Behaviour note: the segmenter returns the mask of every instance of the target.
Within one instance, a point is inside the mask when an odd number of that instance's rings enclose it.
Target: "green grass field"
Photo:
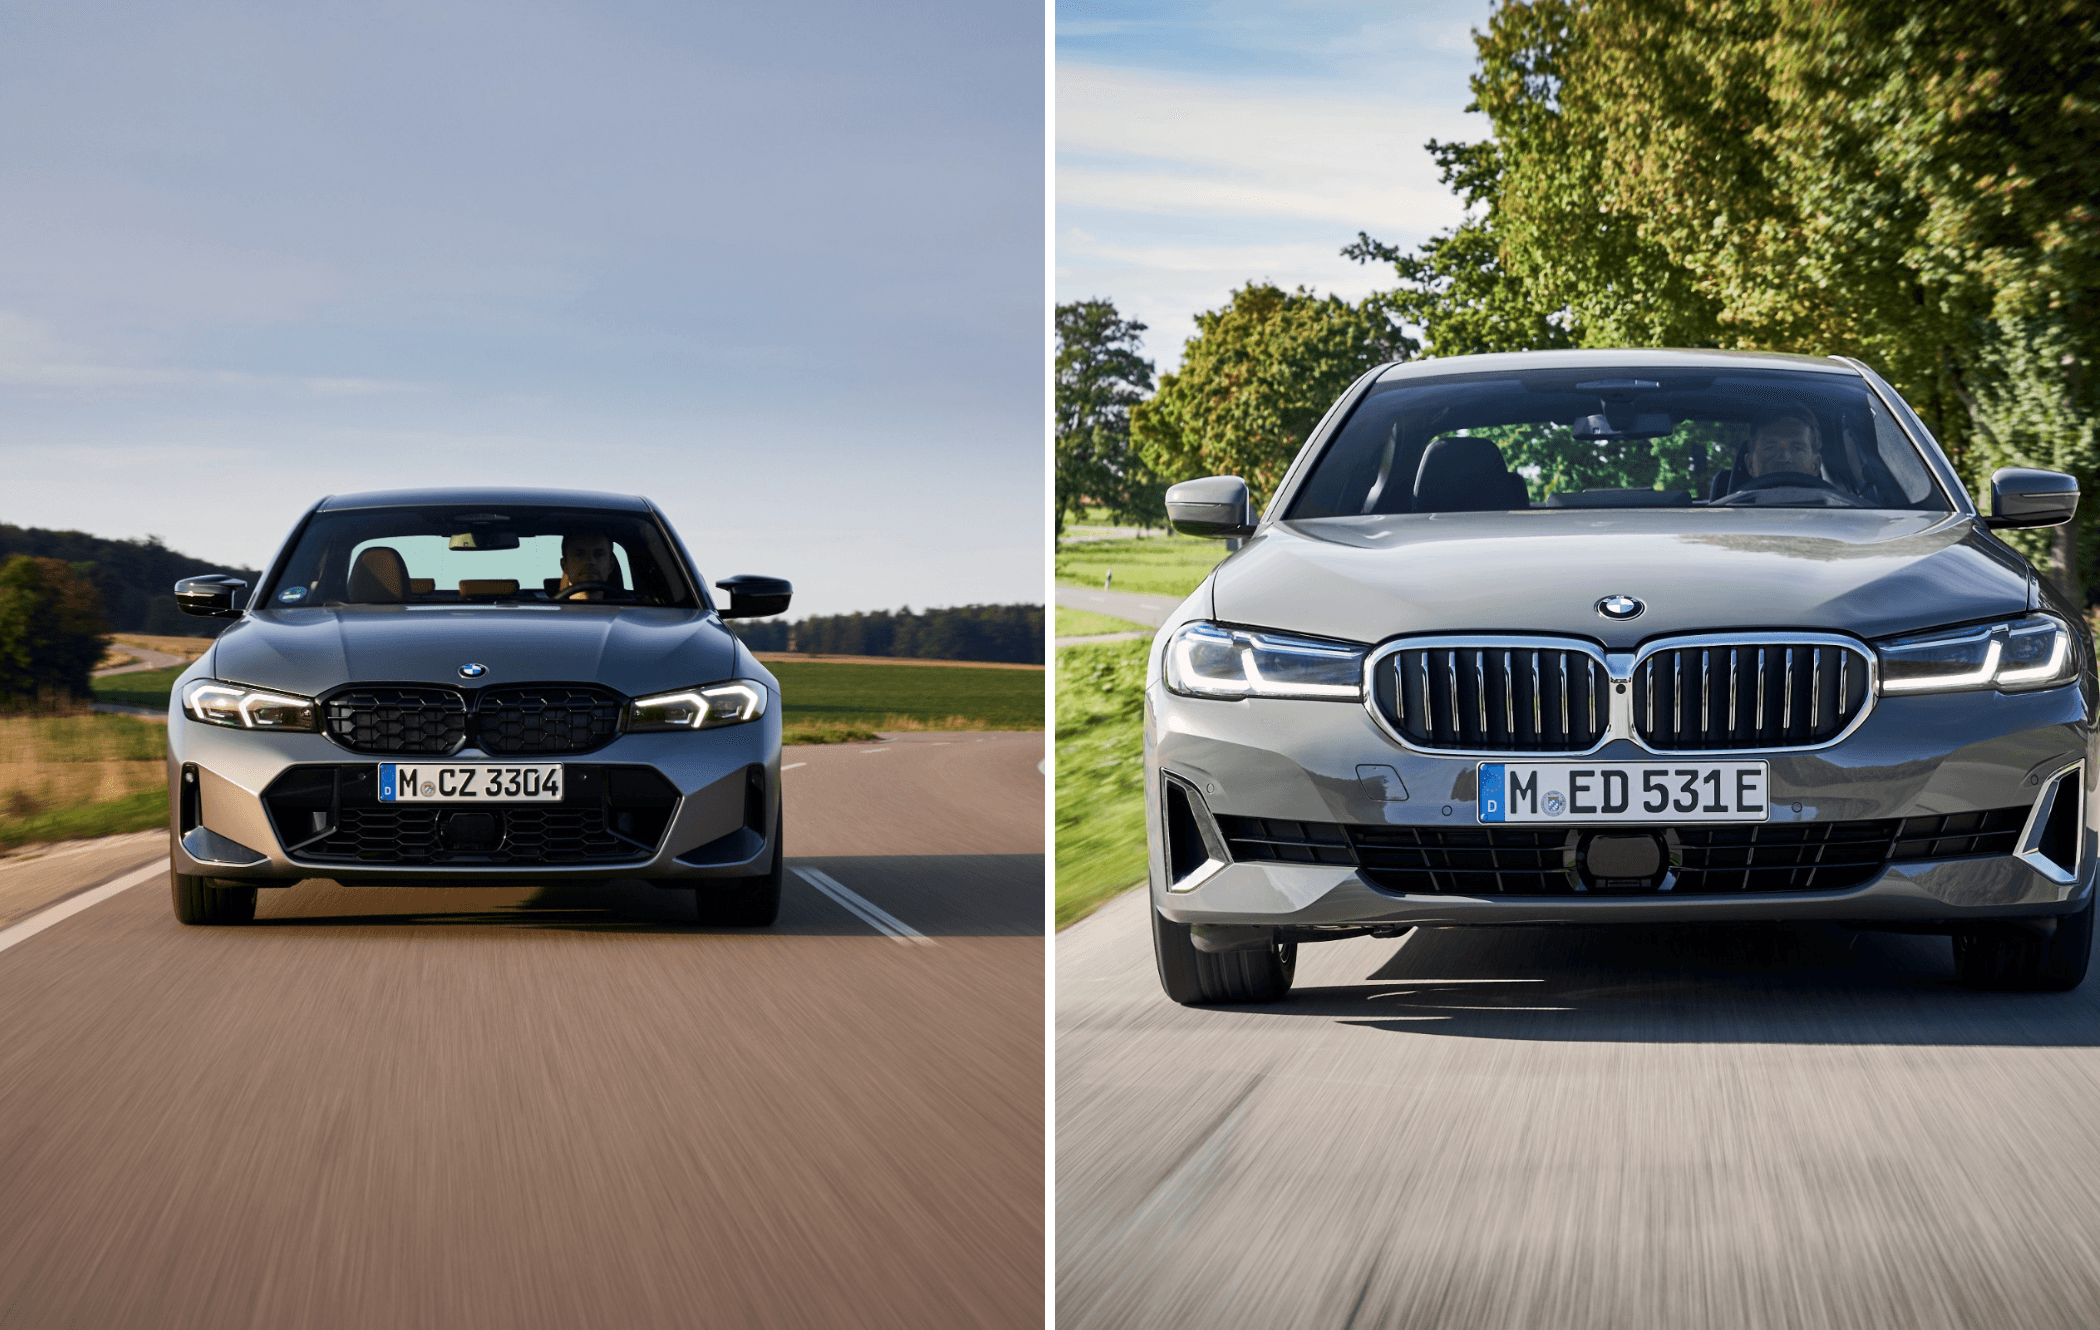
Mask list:
[[[162,825],[166,819],[165,727],[156,721],[92,713],[78,706],[53,709],[26,709],[0,713],[0,846],[114,834]]]
[[[1056,710],[1056,923],[1060,928],[1084,916],[1106,899],[1143,879],[1146,869],[1143,797],[1142,713],[1147,641],[1131,641],[1058,648]]]
[[[171,686],[187,667],[179,666],[160,670],[135,672],[91,680],[95,702],[159,708],[167,707]]]
[[[1144,625],[1126,620],[1081,609],[1060,606],[1055,608],[1055,637],[1098,635],[1131,631],[1148,631]]]
[[[1223,542],[1175,536],[1067,544],[1059,548],[1054,562],[1057,582],[1094,588],[1102,587],[1105,574],[1114,570],[1113,590],[1184,597],[1191,593],[1207,574],[1228,553]]]
[[[781,682],[788,742],[832,742],[871,738],[877,729],[1043,729],[1043,675],[1040,671],[943,666],[813,662],[772,662],[767,666]],[[97,701],[160,708],[167,706],[169,689],[181,669],[118,675],[94,681]]]

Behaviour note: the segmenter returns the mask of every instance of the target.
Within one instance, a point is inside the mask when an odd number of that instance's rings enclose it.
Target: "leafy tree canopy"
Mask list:
[[[56,559],[13,554],[0,564],[0,697],[20,702],[48,695],[86,696],[90,691],[89,676],[104,649],[102,634],[106,631],[100,594],[84,572]]]
[[[1106,507],[1112,517],[1149,525],[1163,520],[1163,484],[1130,448],[1129,409],[1154,389],[1154,365],[1138,352],[1146,324],[1121,317],[1110,300],[1097,299],[1059,305],[1055,312],[1055,526],[1061,535],[1068,513],[1075,515],[1089,502]]]
[[[1226,307],[1196,315],[1198,334],[1186,342],[1181,369],[1161,376],[1158,393],[1130,409],[1131,437],[1138,453],[1167,482],[1214,474],[1237,474],[1246,480],[1258,506],[1273,493],[1287,466],[1325,413],[1352,381],[1377,363],[1411,355],[1416,344],[1399,329],[1381,297],[1355,303],[1300,288],[1292,292],[1258,281],[1235,291]]]
[[[1407,256],[1362,237],[1345,254],[1395,263],[1401,286],[1388,300],[1438,354],[1548,346],[1719,346],[1857,356],[1889,376],[1926,418],[1978,494],[1997,465],[2039,465],[2072,472],[2091,485],[2100,466],[2100,389],[2089,370],[2100,349],[2100,152],[2100,12],[2081,0],[1989,0],[1953,7],[1874,0],[1508,0],[1479,35],[1473,106],[1492,120],[1492,141],[1430,147],[1469,209],[1466,224]],[[2075,527],[2058,533],[2050,560],[2057,580],[2076,595],[2082,566]],[[2050,537],[2027,538],[2037,557]]]

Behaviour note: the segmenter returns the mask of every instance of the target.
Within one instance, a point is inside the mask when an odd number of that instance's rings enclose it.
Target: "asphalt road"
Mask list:
[[[1955,986],[1946,940],[1772,924],[1726,928],[1421,930],[1399,941],[1356,940],[1301,948],[1297,989],[1288,1003],[1261,1009],[1180,1009],[1158,992],[1140,892],[1128,894],[1057,936],[1057,1296],[1060,1327],[1560,1327],[2059,1327],[2100,1325],[2100,979],[2065,995],[1984,995]]]
[[[781,922],[770,930],[706,930],[694,924],[691,897],[634,884],[562,890],[347,888],[320,881],[266,894],[254,927],[190,930],[172,921],[163,873],[97,903],[93,891],[39,914],[16,909],[34,873],[50,892],[77,891],[165,858],[157,836],[0,865],[0,1037],[0,1326],[187,1327],[974,1326],[1039,1323],[1043,1301],[1042,735],[927,734],[892,743],[791,748],[786,776],[790,866],[817,873],[917,936],[879,931],[804,876],[791,875]]]
[[[1088,610],[1156,628],[1162,626],[1184,598],[1179,596],[1123,592],[1058,584],[1055,588],[1056,605]]]

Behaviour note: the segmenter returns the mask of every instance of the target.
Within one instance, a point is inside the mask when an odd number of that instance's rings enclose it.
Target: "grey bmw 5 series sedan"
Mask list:
[[[2094,652],[2081,615],[1993,531],[2068,521],[2078,500],[2069,475],[2001,469],[1982,514],[1919,418],[1883,380],[1858,361],[1741,353],[1629,351],[1489,355],[1381,366],[1360,378],[1313,431],[1257,521],[1239,477],[1207,477],[1170,490],[1168,513],[1182,531],[1243,542],[1175,612],[1153,643],[1146,694],[1146,784],[1155,952],[1164,990],[1180,1003],[1271,1002],[1287,991],[1301,943],[1438,925],[1822,919],[1866,927],[1951,934],[1957,974],[1977,987],[2063,989],[2083,980],[2093,931]]]
[[[225,924],[253,919],[257,890],[318,876],[356,884],[457,885],[639,878],[694,891],[705,920],[764,927],[777,916],[782,870],[779,685],[721,621],[784,612],[792,590],[783,580],[743,575],[720,583],[729,604],[716,602],[666,519],[646,498],[510,488],[364,493],[326,498],[306,512],[256,588],[228,576],[189,578],[175,588],[184,612],[233,620],[172,690],[169,769],[173,910],[185,924]]]

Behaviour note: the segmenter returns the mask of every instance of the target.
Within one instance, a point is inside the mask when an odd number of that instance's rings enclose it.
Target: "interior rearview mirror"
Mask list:
[[[1991,508],[1985,524],[1992,529],[2023,528],[2062,525],[2075,516],[2080,495],[2077,479],[2069,474],[2037,469],[2008,467],[1998,469],[1991,477]]]
[[[1246,482],[1238,476],[1213,476],[1178,483],[1167,490],[1165,500],[1168,519],[1174,528],[1183,534],[1200,537],[1234,539],[1251,535],[1256,526]]]
[[[764,618],[786,613],[793,593],[791,583],[784,579],[755,575],[740,575],[716,582],[716,587],[729,593],[729,605],[717,609],[722,619]]]
[[[174,592],[179,608],[183,613],[199,617],[226,618],[240,618],[247,596],[248,582],[226,575],[202,575],[180,580],[175,584]]]

